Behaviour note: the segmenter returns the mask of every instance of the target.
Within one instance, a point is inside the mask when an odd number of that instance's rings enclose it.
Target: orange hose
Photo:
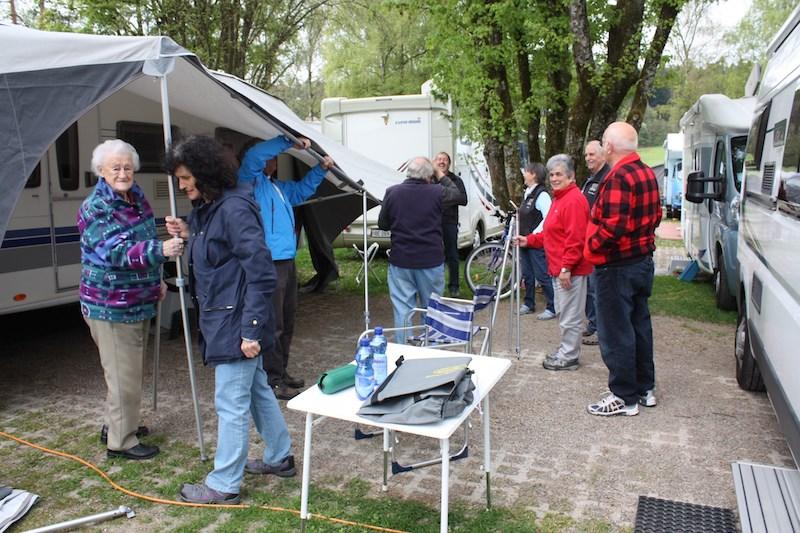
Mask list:
[[[226,504],[198,504],[164,499],[140,494],[125,488],[113,481],[110,476],[95,465],[78,456],[50,449],[30,442],[4,432],[0,431],[0,436],[51,455],[68,459],[75,461],[87,467],[97,473],[115,489],[129,496],[154,503],[187,507],[215,508],[226,509],[240,509],[257,508],[275,512],[284,512],[300,516],[300,510],[264,505]],[[309,513],[309,519],[316,519],[334,523],[388,533],[408,533],[404,531],[367,524],[316,514]]]

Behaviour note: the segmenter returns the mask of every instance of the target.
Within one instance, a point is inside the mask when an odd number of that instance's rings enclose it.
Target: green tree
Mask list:
[[[180,44],[196,53],[207,66],[239,76],[265,89],[273,87],[283,74],[293,67],[298,36],[316,11],[326,6],[332,0],[53,0],[44,11],[44,1],[40,2],[39,13],[46,13],[39,26],[48,29],[66,29],[91,33],[118,35],[168,35]]]
[[[782,25],[797,5],[796,0],[753,0],[746,14],[734,29],[726,33],[725,40],[732,48],[732,56],[737,58],[741,61],[753,63],[762,63],[766,57],[767,47]]]
[[[359,97],[419,93],[421,85],[431,76],[431,71],[423,63],[422,58],[426,54],[425,35],[432,30],[416,8],[394,1],[382,0],[375,2],[346,1],[340,3],[331,10],[322,46],[324,61],[323,74],[326,96]]]

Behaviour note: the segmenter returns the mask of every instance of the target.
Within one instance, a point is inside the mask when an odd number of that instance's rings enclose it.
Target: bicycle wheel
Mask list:
[[[503,257],[504,247],[499,243],[485,243],[472,251],[467,258],[465,264],[465,278],[469,287],[474,293],[478,285],[486,285],[497,286],[503,264]],[[501,299],[507,297],[511,291],[512,255],[510,249],[506,255],[506,264],[503,282],[499,291]]]

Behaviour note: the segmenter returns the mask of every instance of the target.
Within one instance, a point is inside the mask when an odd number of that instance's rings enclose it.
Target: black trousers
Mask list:
[[[460,286],[459,281],[459,267],[458,244],[458,224],[450,224],[446,223],[442,225],[443,233],[443,237],[445,256],[445,263],[449,273],[447,286],[452,291],[458,291]]]
[[[267,373],[269,382],[271,386],[282,383],[287,368],[291,343],[293,336],[297,302],[297,279],[295,261],[291,260],[278,260],[274,262],[277,276],[277,284],[272,296],[275,320],[275,337],[274,348],[266,354],[263,360],[264,368]]]

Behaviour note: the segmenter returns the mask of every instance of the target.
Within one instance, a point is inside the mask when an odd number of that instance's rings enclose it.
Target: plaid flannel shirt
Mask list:
[[[659,224],[662,216],[658,184],[652,169],[642,162],[638,154],[634,152],[618,161],[601,183],[590,215],[585,252],[585,256],[595,265],[611,264],[626,261],[651,254],[655,249],[655,229]]]

